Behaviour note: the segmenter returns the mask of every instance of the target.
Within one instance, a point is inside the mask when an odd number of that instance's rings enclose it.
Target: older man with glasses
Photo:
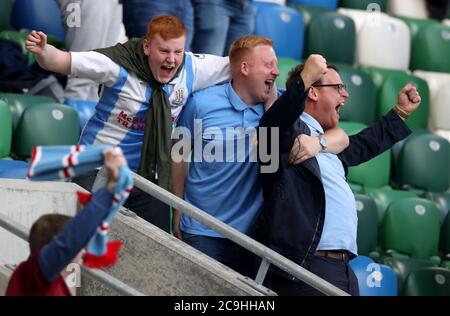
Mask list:
[[[337,155],[329,152],[324,132],[337,127],[339,122],[339,111],[349,96],[336,67],[326,64],[325,59],[319,55],[310,56],[323,64],[324,70],[320,79],[309,80],[304,78],[303,72],[308,67],[300,64],[290,74],[286,84],[287,90],[264,115],[259,123],[261,127],[280,127],[280,169],[274,174],[261,174],[264,196],[264,206],[251,232],[255,238],[324,279],[352,295],[359,295],[358,283],[355,275],[348,264],[348,260],[357,256],[357,214],[354,196],[346,180],[348,167],[360,164],[380,154],[411,133],[404,121],[419,106],[421,99],[415,87],[410,84],[406,85],[399,93],[397,103],[392,110],[369,127],[357,134],[349,137],[349,146]],[[301,281],[276,268],[272,268],[267,278],[268,286],[281,295],[321,295],[318,291]],[[293,166],[288,164],[289,149],[299,133],[316,136],[318,140],[316,146],[317,155]]]

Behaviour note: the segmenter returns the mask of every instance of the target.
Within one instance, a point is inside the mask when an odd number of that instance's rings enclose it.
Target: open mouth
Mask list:
[[[269,92],[272,88],[274,84],[274,79],[268,79],[264,82],[265,84],[268,91],[269,89]]]
[[[340,109],[343,105],[344,107],[344,102],[342,102],[338,104],[335,109],[337,113],[338,115],[340,110]]]
[[[164,74],[169,75],[174,71],[175,67],[176,66],[163,66],[165,65],[161,66],[161,70],[162,70]]]

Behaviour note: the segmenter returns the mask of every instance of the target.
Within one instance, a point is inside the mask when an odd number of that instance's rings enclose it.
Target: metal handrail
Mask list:
[[[256,280],[260,285],[263,281],[267,272],[268,263],[272,264],[285,271],[296,278],[303,281],[326,295],[343,296],[349,296],[349,294],[305,269],[297,264],[228,225],[162,188],[141,176],[133,172],[134,185],[141,190],[185,214],[195,219],[206,226],[218,232],[234,242],[245,248],[263,259]]]
[[[91,270],[81,266],[81,270],[87,275],[116,292],[120,295],[129,296],[144,296],[146,295],[119,280],[103,271],[99,270]],[[0,213],[0,226],[15,235],[28,242],[28,229],[21,224],[15,221]]]

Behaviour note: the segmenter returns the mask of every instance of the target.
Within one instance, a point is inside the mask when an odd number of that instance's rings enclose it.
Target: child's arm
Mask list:
[[[126,161],[121,151],[114,149],[105,153],[105,166],[108,172],[108,183],[106,188],[102,188],[93,194],[92,200],[82,209],[78,215],[68,222],[63,231],[59,234],[48,244],[43,247],[39,254],[38,262],[45,279],[49,282],[53,282],[64,269],[86,245],[92,237],[98,227],[107,215],[112,205],[114,186],[118,178],[119,170],[119,166],[126,165]]]

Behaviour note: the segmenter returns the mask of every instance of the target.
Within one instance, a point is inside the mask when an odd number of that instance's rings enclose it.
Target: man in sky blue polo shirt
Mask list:
[[[233,81],[200,91],[193,96],[180,116],[177,126],[187,128],[192,136],[191,140],[193,144],[192,160],[187,178],[185,163],[173,164],[173,187],[175,194],[245,234],[263,201],[261,187],[258,181],[259,167],[255,151],[256,129],[264,112],[264,103],[270,96],[274,82],[279,73],[276,56],[270,39],[257,36],[244,36],[234,42],[230,50],[230,64]],[[239,264],[244,254],[243,249],[221,235],[189,217],[175,212],[173,229],[177,237],[181,238],[187,243],[239,272],[245,272]],[[201,141],[201,146],[194,144]]]
[[[247,233],[256,215],[263,203],[261,184],[258,176],[260,169],[256,153],[256,129],[264,112],[264,103],[269,103],[273,96],[274,81],[279,74],[276,58],[271,39],[251,35],[242,37],[234,42],[229,53],[232,81],[200,91],[194,94],[179,117],[177,128],[178,138],[187,139],[193,149],[188,173],[185,161],[174,162],[173,171],[173,190],[175,194],[241,232]],[[248,252],[220,234],[189,217],[174,210],[173,229],[175,236],[242,274],[251,273],[246,265]],[[316,155],[320,150],[319,140],[315,137],[314,143]],[[332,149],[336,140],[342,139],[333,135],[329,139]],[[309,147],[304,144],[303,149]]]

